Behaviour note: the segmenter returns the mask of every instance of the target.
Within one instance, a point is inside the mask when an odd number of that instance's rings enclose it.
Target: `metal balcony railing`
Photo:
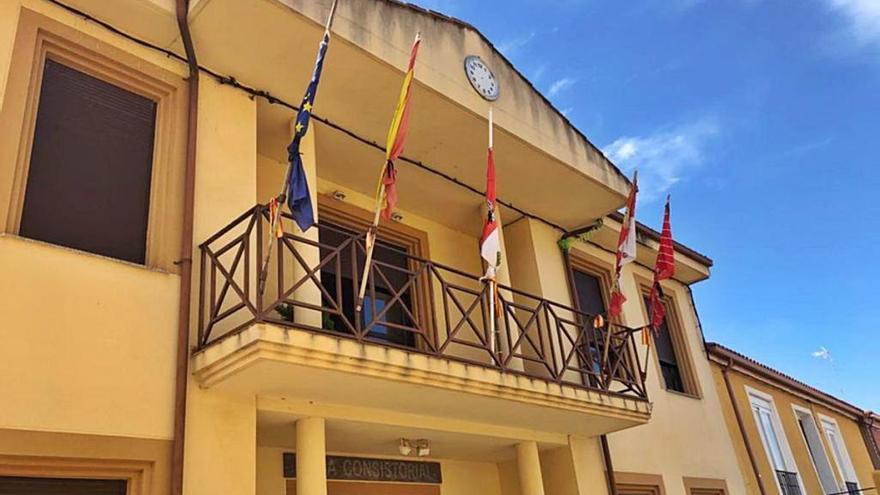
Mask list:
[[[783,495],[801,495],[800,485],[798,479],[798,474],[794,472],[790,472],[782,470],[776,470],[777,478]]]
[[[269,219],[266,207],[258,204],[201,244],[198,349],[263,322],[380,344],[535,378],[640,399],[647,399],[642,370],[633,337],[635,330],[611,322],[594,329],[594,315],[503,285],[498,290],[495,335],[490,335],[489,288],[479,277],[411,254],[382,243],[370,269],[364,310],[357,315],[353,308],[362,275],[366,235],[325,223],[317,224],[317,236],[285,234],[278,239],[270,261],[268,281],[263,295],[257,289],[260,267],[268,241]]]

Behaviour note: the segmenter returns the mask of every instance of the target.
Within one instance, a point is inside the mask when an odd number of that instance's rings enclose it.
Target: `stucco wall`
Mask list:
[[[839,428],[861,488],[873,486],[873,468],[868,451],[856,421],[821,404],[810,402],[796,395],[739,372],[733,371],[728,373],[736,401],[742,415],[744,430],[751,444],[767,494],[778,491],[774,473],[762,442],[751,408],[746,386],[772,396],[775,408],[781,422],[787,442],[790,448],[807,493],[824,493],[818,476],[796,417],[793,406],[798,406],[811,411],[816,422],[825,451],[839,485],[844,486],[820,422],[821,414],[834,419]],[[726,392],[721,365],[713,363],[712,367],[716,385],[723,394],[722,402],[729,433],[737,448],[737,454],[749,487],[749,494],[759,493],[756,479],[747,456],[744,439],[736,423],[731,400]]]
[[[708,361],[703,351],[703,345],[689,293],[684,285],[673,280],[664,285],[665,293],[673,298],[676,314],[681,318],[690,363],[700,392],[699,397],[691,397],[666,391],[661,381],[655,352],[651,354],[647,377],[648,396],[653,404],[651,421],[647,424],[608,435],[615,470],[636,473],[659,474],[663,476],[666,493],[672,495],[684,493],[683,477],[726,479],[730,493],[737,495],[746,493],[733,445],[726,431],[720,403]],[[511,278],[515,286],[523,287],[564,304],[571,302],[562,256],[556,243],[561,233],[532,220],[522,220],[506,232],[506,245],[508,256],[512,261]],[[622,287],[628,299],[623,308],[623,323],[637,329],[646,323],[639,285],[642,280],[651,280],[652,273],[645,267],[629,264],[625,268],[621,278]],[[610,273],[614,263],[614,254],[585,243],[575,243],[573,249],[575,255]],[[644,360],[645,350],[639,342],[640,354]],[[700,452],[700,455],[686,455],[690,452]]]
[[[0,427],[169,439],[172,435],[172,415],[177,298],[180,277],[130,264],[39,242],[3,235],[0,239],[0,261],[4,280],[0,287],[0,337],[4,343],[0,348],[0,393],[4,400],[0,411]]]

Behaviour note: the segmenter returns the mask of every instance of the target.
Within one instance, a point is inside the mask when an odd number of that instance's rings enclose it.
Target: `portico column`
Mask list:
[[[296,495],[327,495],[326,465],[325,418],[316,417],[300,418],[296,423]]]
[[[315,221],[318,221],[316,139],[315,135],[318,130],[314,126],[303,136],[300,146],[302,162],[311,196],[312,207]],[[322,300],[320,289],[314,281],[308,281],[293,292],[292,296],[295,301],[321,306]],[[294,311],[294,322],[319,328],[323,325],[321,312],[298,307]],[[295,247],[309,269],[317,266],[320,261],[320,252],[317,246],[296,242]],[[309,270],[293,258],[293,254],[287,254],[291,267],[292,279],[290,284],[295,283],[305,277]],[[291,221],[287,226],[291,232],[298,236],[317,243],[319,239],[318,229],[315,225],[306,232],[302,232]],[[291,136],[295,131],[295,118],[291,123]],[[320,273],[316,273],[316,277],[320,278]]]
[[[521,491],[522,495],[544,495],[544,489],[537,443],[533,441],[519,443],[516,447],[517,462]]]

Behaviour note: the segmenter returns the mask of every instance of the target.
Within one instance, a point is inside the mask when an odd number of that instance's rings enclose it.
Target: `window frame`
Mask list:
[[[154,131],[145,255],[145,262],[141,264],[63,246],[58,247],[130,265],[178,273],[179,243],[182,232],[183,184],[186,121],[185,82],[180,76],[123,50],[23,7],[18,24],[7,86],[6,102],[0,114],[0,151],[0,163],[12,164],[0,168],[0,184],[9,183],[8,194],[0,194],[0,230],[8,234],[19,235],[31,158],[34,142],[44,68],[48,59],[156,102],[156,118]],[[57,246],[48,242],[33,240],[48,245]]]
[[[661,365],[657,353],[653,351],[652,360],[664,391],[671,394],[694,399],[702,399],[702,390],[696,374],[695,366],[683,321],[677,305],[678,298],[673,288],[661,283],[664,293],[662,301],[666,309],[665,319],[681,376],[686,391],[682,392],[668,388],[663,377]],[[650,320],[649,309],[643,300],[649,296],[652,283],[640,275],[638,279],[640,306],[645,324],[649,324]]]
[[[0,476],[10,476],[36,478],[73,478],[125,480],[127,484],[127,495],[145,495],[151,492],[151,480],[154,475],[154,465],[153,461],[119,459],[106,459],[55,457],[40,457],[21,455],[12,455],[0,454]]]
[[[722,479],[694,477],[683,477],[682,479],[686,495],[698,495],[702,494],[723,495],[729,494],[726,480]]]
[[[625,492],[638,493],[644,495],[665,495],[665,489],[662,475],[645,473],[623,472],[614,471],[614,475],[615,487],[618,492]]]
[[[841,487],[841,491],[844,491],[847,482],[854,483],[861,487],[859,479],[838,423],[835,418],[819,413],[819,426],[831,452],[831,456],[837,468],[838,479]],[[829,426],[833,428],[834,438],[829,434]],[[835,448],[839,448],[840,452]]]
[[[596,257],[581,250],[569,249],[563,253],[566,263],[566,275],[568,286],[571,306],[579,311],[586,313],[581,307],[579,294],[577,288],[575,276],[577,271],[596,278],[598,282],[600,295],[605,312],[603,316],[607,316],[608,309],[610,304],[613,272],[613,265],[605,263]],[[639,361],[635,350],[627,346],[625,360],[633,366]],[[590,376],[582,372],[581,377],[585,384],[590,384]],[[582,362],[583,358],[578,354],[579,365],[583,367],[591,366],[591,364]],[[625,325],[625,314],[621,313],[618,323]],[[591,322],[580,322],[583,326],[591,327]],[[561,341],[558,345],[564,345]]]
[[[773,475],[774,482],[781,495],[785,495],[776,474],[778,470],[769,445],[769,441],[765,436],[759,419],[755,413],[755,407],[760,407],[768,409],[771,425],[779,447],[785,471],[796,474],[801,495],[807,494],[801,473],[796,462],[778,412],[774,399],[771,395],[746,385],[745,387],[753,420],[761,441],[768,463]],[[766,404],[758,403],[760,401]]]
[[[359,232],[366,231],[372,223],[372,214],[368,211],[350,203],[339,200],[320,192],[317,196],[318,212],[317,217],[318,221],[325,220],[336,225]],[[430,260],[428,236],[425,232],[398,222],[382,222],[379,227],[379,238],[407,249],[407,254],[414,257]],[[421,277],[414,285],[415,291],[414,311],[415,315],[424,321],[427,328],[427,337],[433,340],[437,328],[435,311],[433,311],[434,294],[432,285],[425,277]],[[414,349],[426,350],[425,343],[416,336]]]

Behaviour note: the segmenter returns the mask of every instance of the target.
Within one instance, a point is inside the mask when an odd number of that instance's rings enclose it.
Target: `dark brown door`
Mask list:
[[[0,495],[125,495],[127,491],[127,480],[76,479],[54,478],[39,478],[0,476]]]

